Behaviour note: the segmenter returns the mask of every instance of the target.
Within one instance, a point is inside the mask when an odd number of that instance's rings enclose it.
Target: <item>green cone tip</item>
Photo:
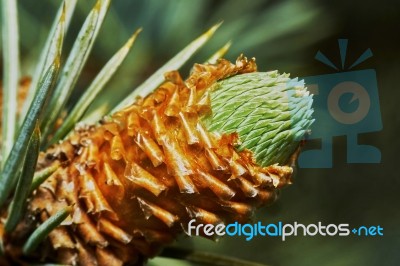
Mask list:
[[[304,85],[304,81],[289,78],[289,74],[280,74],[276,71],[258,72],[237,75],[218,82],[211,89],[211,114],[203,119],[208,130],[221,134],[238,132],[240,143],[237,150],[248,149],[252,151],[257,163],[262,166],[266,166],[277,163],[284,164],[297,148],[300,141],[313,122],[312,96]]]

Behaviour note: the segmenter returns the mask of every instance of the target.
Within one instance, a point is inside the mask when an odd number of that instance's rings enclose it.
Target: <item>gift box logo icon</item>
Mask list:
[[[333,146],[332,138],[336,136],[346,136],[347,140],[347,163],[380,163],[381,159],[381,154],[379,149],[370,145],[364,145],[358,144],[358,134],[362,133],[375,132],[382,130],[382,124],[379,101],[376,73],[374,69],[370,69],[354,71],[350,70],[373,55],[370,49],[366,50],[348,69],[345,69],[345,62],[347,46],[347,39],[338,39],[341,58],[341,70],[336,66],[325,56],[319,50],[316,55],[316,59],[340,72],[331,74],[306,77],[304,79],[309,89],[314,95],[314,115],[315,121],[311,128],[311,134],[309,139],[320,139],[321,143],[321,149],[306,150],[301,153],[299,157],[299,167],[306,168],[331,168],[333,165]]]

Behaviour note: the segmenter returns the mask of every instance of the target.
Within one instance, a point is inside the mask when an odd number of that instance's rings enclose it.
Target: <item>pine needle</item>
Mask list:
[[[86,19],[73,46],[60,76],[60,80],[58,82],[48,107],[52,111],[46,113],[46,114],[41,125],[41,129],[43,136],[44,143],[51,132],[58,117],[65,105],[71,93],[86,62],[107,12],[111,0],[98,0],[90,13]]]
[[[84,113],[96,97],[101,91],[117,70],[123,61],[126,57],[138,35],[142,29],[138,29],[122,48],[110,59],[100,72],[95,78],[89,87],[85,92],[80,98],[80,99],[75,105],[73,109],[65,120],[62,125],[57,131],[53,138],[49,144],[50,145],[56,142],[66,136],[66,135],[82,117]]]
[[[30,188],[34,174],[39,154],[40,144],[40,131],[38,123],[36,123],[35,129],[31,137],[28,145],[27,154],[21,176],[19,178],[14,196],[9,209],[9,215],[5,224],[4,228],[6,232],[10,232],[15,229],[22,215],[25,211],[26,201],[30,193]]]
[[[39,226],[30,236],[23,247],[23,254],[27,255],[33,252],[40,243],[47,237],[49,233],[64,221],[72,211],[72,207],[65,207],[52,216]]]
[[[16,178],[24,161],[29,141],[33,133],[37,120],[40,120],[47,100],[50,96],[57,76],[60,64],[60,53],[48,70],[40,83],[38,91],[30,107],[27,115],[22,125],[17,139],[5,164],[0,180],[0,207],[4,204],[16,184]],[[61,51],[61,47],[59,47],[59,53]]]
[[[65,35],[68,29],[70,24],[71,18],[74,12],[77,0],[64,0],[59,9],[49,33],[48,37],[41,52],[41,54],[36,65],[35,73],[33,75],[29,91],[26,99],[23,104],[19,120],[19,124],[22,124],[31,103],[37,90],[39,81],[43,76],[50,65],[53,62],[57,52],[57,44],[60,40],[60,31],[64,31],[63,35]]]
[[[4,69],[3,78],[3,101],[2,124],[2,139],[1,166],[4,166],[6,160],[13,146],[16,128],[17,99],[17,95],[19,79],[19,38],[16,0],[2,0],[2,29],[3,37],[2,35],[3,49],[3,65]]]
[[[206,63],[210,64],[214,64],[216,63],[218,59],[222,58],[228,51],[232,44],[231,40],[222,47],[211,56],[206,62]]]
[[[208,41],[219,27],[221,24],[220,22],[212,27],[206,32],[192,42],[171,59],[138,87],[128,96],[119,104],[113,109],[111,113],[118,111],[129,105],[135,101],[137,97],[145,97],[164,81],[164,75],[166,72],[179,69],[182,65],[190,59],[190,57]]]

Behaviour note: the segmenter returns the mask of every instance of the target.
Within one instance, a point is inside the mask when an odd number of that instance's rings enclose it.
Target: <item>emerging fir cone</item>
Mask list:
[[[295,157],[299,141],[311,123],[311,98],[302,84],[276,72],[258,73],[254,61],[239,57],[235,65],[223,59],[214,65],[195,65],[190,77],[184,82],[177,72],[166,73],[166,82],[147,97],[105,119],[98,126],[83,126],[70,135],[68,139],[41,155],[37,170],[54,165],[62,165],[32,194],[29,206],[29,215],[5,243],[5,252],[13,250],[12,256],[19,257],[15,249],[24,238],[29,227],[42,223],[63,208],[71,205],[73,209],[69,218],[49,234],[48,241],[35,251],[39,258],[60,263],[84,265],[109,265],[140,264],[145,258],[155,256],[161,247],[169,243],[182,233],[191,219],[196,219],[196,223],[227,223],[236,221],[243,222],[249,219],[255,207],[273,202],[276,197],[277,189],[289,184],[293,170],[291,166]]]

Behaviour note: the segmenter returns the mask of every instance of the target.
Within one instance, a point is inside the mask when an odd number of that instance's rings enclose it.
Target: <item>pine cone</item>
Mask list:
[[[64,141],[41,154],[37,168],[38,171],[55,165],[60,167],[31,195],[27,216],[14,232],[5,239],[5,253],[17,260],[22,254],[17,249],[31,230],[64,208],[72,208],[70,217],[49,234],[48,240],[32,256],[60,263],[76,265],[112,265],[139,264],[146,258],[155,256],[161,248],[175,239],[177,235],[185,231],[189,221],[195,219],[196,223],[213,224],[247,221],[256,207],[271,203],[276,199],[277,189],[290,184],[299,141],[311,123],[311,98],[302,84],[276,72],[258,73],[254,61],[240,56],[235,65],[223,59],[214,65],[195,65],[189,78],[183,82],[178,72],[165,73],[166,81],[156,90],[144,99],[137,99],[134,104],[102,120],[99,125],[79,127]],[[295,99],[293,106],[289,103],[291,98]]]

